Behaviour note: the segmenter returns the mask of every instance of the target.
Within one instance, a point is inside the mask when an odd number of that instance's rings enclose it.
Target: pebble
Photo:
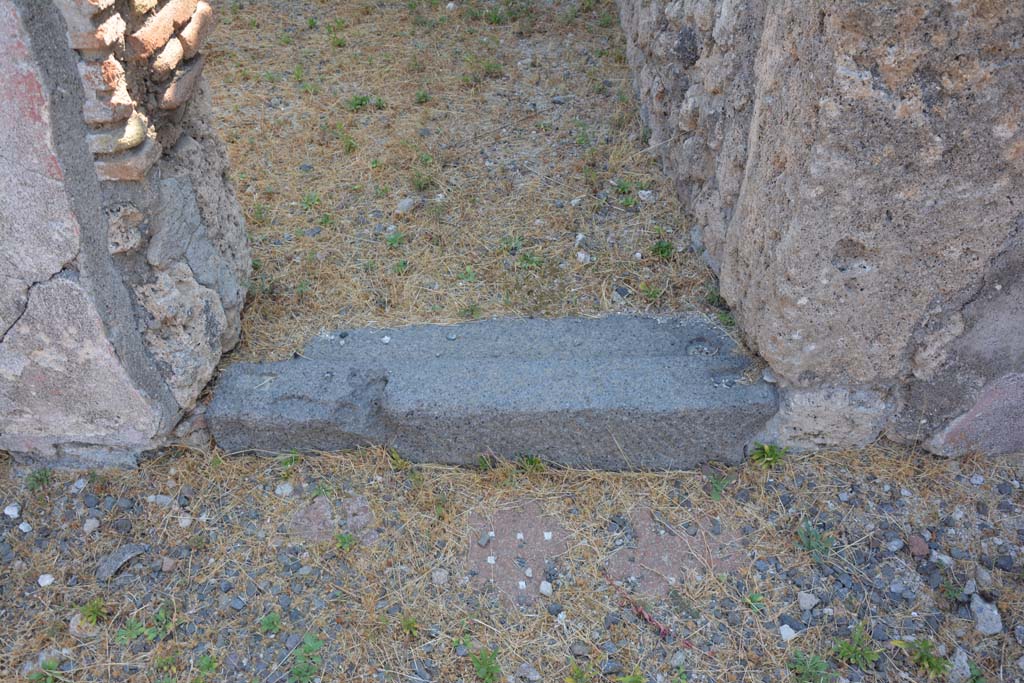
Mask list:
[[[548,597],[552,596],[553,592],[553,588],[552,584],[548,581],[545,580],[540,582],[539,587],[539,592],[543,595]]]
[[[905,545],[904,541],[901,539],[895,539],[889,542],[888,542],[886,546],[889,551],[895,553],[900,551]]]
[[[801,611],[807,611],[812,609],[819,604],[820,600],[817,596],[812,593],[801,591],[798,594],[798,601]]]
[[[398,203],[395,210],[395,214],[400,215],[408,213],[412,211],[419,206],[422,200],[418,197],[406,197]]]
[[[797,632],[788,625],[784,624],[779,627],[780,636],[784,642],[789,642],[797,636]]]
[[[454,11],[457,7],[456,3],[452,2],[448,2],[446,6],[446,10],[449,11]]]
[[[149,546],[142,544],[127,544],[104,556],[100,559],[97,565],[96,576],[99,581],[106,581],[113,577],[125,564],[135,557],[143,553],[148,552]]]
[[[100,524],[99,519],[89,517],[83,524],[83,529],[84,533],[89,534],[93,533],[99,528]]]
[[[294,490],[294,486],[289,482],[280,482],[275,488],[275,494],[280,497],[286,497],[291,496]]]
[[[49,574],[43,574],[38,577],[37,582],[40,587],[46,587],[54,583],[55,579],[53,575]]]
[[[448,571],[442,568],[439,568],[432,571],[431,578],[432,583],[436,586],[442,586],[448,583],[449,579],[449,575]]]
[[[970,476],[970,483],[975,486],[980,486],[984,483],[985,479],[982,475],[978,474]]]
[[[918,558],[928,557],[930,553],[930,549],[924,538],[921,535],[915,534],[908,538],[908,543],[911,555]]]
[[[540,681],[542,677],[535,667],[527,662],[523,662],[516,670],[516,677],[520,679],[533,682]]]
[[[493,532],[484,532],[480,537],[477,542],[478,546],[482,548],[486,547],[489,543],[493,535]]]
[[[164,556],[162,560],[161,569],[162,573],[168,573],[173,572],[176,566],[176,560],[172,558]]]
[[[193,521],[193,517],[189,514],[185,514],[178,518],[178,523],[179,527],[183,528],[187,528],[191,525]]]
[[[175,500],[170,496],[162,494],[157,494],[155,495],[150,495],[145,498],[147,502],[163,506],[170,506]]]
[[[8,517],[12,519],[17,519],[20,515],[21,511],[21,507],[18,503],[14,503],[7,505],[4,509],[4,514]]]
[[[28,522],[24,521],[18,525],[18,528],[21,532],[26,534],[31,532],[33,527]]]
[[[650,202],[654,200],[654,192],[650,190],[640,190],[636,193],[638,197],[641,201]]]
[[[998,609],[975,593],[971,598],[971,603],[970,608],[975,620],[975,627],[978,632],[984,635],[994,635],[1002,632],[1002,620]]]

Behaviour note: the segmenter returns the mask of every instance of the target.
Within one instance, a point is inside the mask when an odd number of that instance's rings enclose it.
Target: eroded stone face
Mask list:
[[[874,418],[862,412],[871,402],[854,401],[858,424],[840,428],[839,444],[865,443],[883,431],[900,440],[926,439],[969,410],[1002,374],[1021,371],[1021,334],[1005,336],[999,371],[982,368],[975,338],[1021,302],[1020,297],[984,312],[968,310],[977,297],[1021,276],[1021,268],[997,265],[1009,254],[1020,254],[1024,191],[1024,43],[1024,5],[1010,0],[956,5],[915,0],[900,3],[742,0],[619,1],[630,61],[653,139],[694,218],[694,245],[720,274],[722,292],[732,307],[748,343],[768,361],[784,389],[801,394],[792,402],[817,409],[790,411],[796,419],[779,430],[811,443],[822,425],[843,425],[844,402],[820,393],[835,389],[876,394]],[[967,448],[996,444],[990,438]]]
[[[140,450],[152,444],[160,425],[160,411],[135,386],[107,338],[103,322],[88,293],[79,283],[65,278],[57,278],[32,288],[26,312],[0,344],[0,449],[46,456],[56,455],[63,444],[84,444]]]

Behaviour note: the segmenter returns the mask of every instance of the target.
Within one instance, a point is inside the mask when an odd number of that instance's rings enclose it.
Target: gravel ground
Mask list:
[[[7,461],[0,473],[0,671],[4,680],[26,675],[43,660],[56,669],[51,680],[234,681],[698,681],[925,680],[929,665],[939,681],[1012,681],[1024,677],[1024,622],[1020,464],[1011,460],[942,460],[900,450],[874,450],[786,457],[771,470],[754,465],[696,473],[616,474],[549,469],[530,459],[476,470],[411,465],[382,449],[305,457],[224,459],[220,454],[172,453],[133,472],[23,472]],[[500,674],[487,673],[489,652]]]

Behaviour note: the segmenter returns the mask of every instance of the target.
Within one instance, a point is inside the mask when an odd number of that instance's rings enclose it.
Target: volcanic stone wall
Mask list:
[[[902,442],[920,441],[940,454],[1024,452],[1024,3],[1014,0],[954,3],[941,0],[618,0],[636,87],[652,140],[693,218],[692,243],[716,272],[746,342],[768,362],[782,390],[783,408],[763,438],[809,448],[863,444],[883,434]]]
[[[201,0],[0,0],[0,183],[0,380],[0,447],[24,458],[50,463],[131,463],[142,453],[202,430],[202,419],[193,410],[222,353],[236,344],[250,263],[243,219],[228,179],[225,150],[210,126],[210,109],[203,79],[203,44],[214,22],[210,5]]]

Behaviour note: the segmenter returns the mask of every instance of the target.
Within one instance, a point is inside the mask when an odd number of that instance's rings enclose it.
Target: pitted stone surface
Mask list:
[[[750,360],[737,352],[734,343],[720,330],[695,317],[663,320],[629,316],[613,316],[599,319],[499,320],[451,326],[417,326],[387,330],[365,329],[322,336],[312,341],[299,359],[270,364],[238,364],[227,368],[218,382],[207,420],[218,443],[227,450],[336,450],[377,442],[392,444],[409,459],[465,464],[488,452],[507,457],[528,453],[554,462],[607,469],[688,467],[712,459],[735,462],[742,458],[745,446],[776,410],[774,391],[767,383],[749,380]]]
[[[692,245],[720,275],[721,292],[733,310],[746,342],[770,364],[791,409],[778,417],[774,432],[798,447],[866,444],[882,434],[903,442],[922,441],[942,453],[1007,452],[1024,426],[1019,418],[989,421],[990,437],[954,427],[962,442],[954,447],[940,435],[954,420],[1002,400],[1001,414],[1012,415],[1012,393],[991,390],[1024,370],[1024,335],[1008,332],[1024,303],[1021,280],[1024,179],[1024,43],[1024,4],[1010,0],[956,6],[923,0],[846,2],[743,0],[687,2],[618,0],[631,67],[652,140],[694,221]],[[998,326],[1004,333],[979,347],[977,339]],[[993,364],[982,361],[995,347],[1004,349]]]

